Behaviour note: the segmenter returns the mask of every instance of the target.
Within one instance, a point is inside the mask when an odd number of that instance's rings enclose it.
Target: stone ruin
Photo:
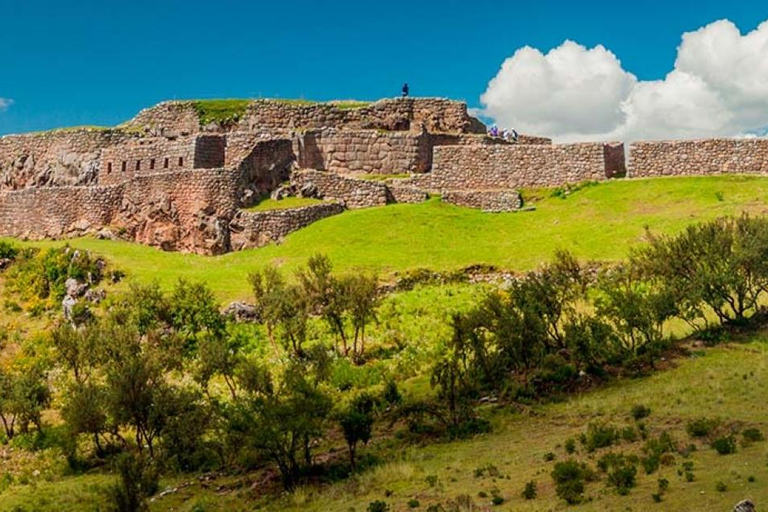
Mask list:
[[[554,144],[547,138],[522,135],[515,142],[487,136],[484,124],[469,115],[465,103],[442,99],[400,98],[367,104],[305,103],[275,100],[250,100],[241,115],[220,123],[203,121],[193,101],[164,102],[139,113],[135,118],[115,129],[73,129],[0,137],[0,235],[34,239],[92,235],[122,238],[168,250],[215,254],[259,246],[278,241],[291,232],[346,209],[419,202],[439,193],[445,202],[491,212],[512,211],[521,208],[520,187],[549,187],[624,176],[637,177],[718,173],[768,173],[768,141],[762,139],[632,143],[627,167],[623,143]],[[320,198],[327,201],[294,209],[259,211],[247,209],[269,195],[276,197],[291,195]]]

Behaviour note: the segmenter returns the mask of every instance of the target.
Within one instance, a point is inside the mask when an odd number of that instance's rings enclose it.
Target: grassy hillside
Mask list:
[[[759,503],[768,503],[768,442],[758,442],[746,447],[739,445],[734,455],[719,455],[705,443],[691,438],[685,431],[686,422],[703,416],[768,432],[768,412],[763,404],[768,388],[768,333],[751,336],[751,341],[708,349],[694,349],[689,356],[674,361],[674,368],[643,379],[623,381],[609,387],[570,399],[567,403],[537,406],[518,412],[499,409],[493,418],[494,432],[466,441],[410,447],[389,455],[396,460],[348,480],[319,489],[304,487],[276,501],[264,501],[258,481],[248,476],[219,477],[204,488],[193,478],[166,480],[163,484],[172,486],[191,480],[194,484],[152,503],[151,511],[250,510],[258,504],[265,510],[327,511],[365,511],[368,503],[379,499],[388,503],[393,511],[411,510],[407,501],[417,498],[423,511],[430,504],[454,499],[460,495],[469,495],[477,505],[490,505],[491,490],[497,489],[506,502],[493,510],[572,510],[576,511],[659,510],[669,511],[708,510],[727,510],[740,499],[749,498]],[[652,475],[638,474],[638,486],[624,497],[607,487],[604,476],[586,487],[592,502],[568,508],[555,495],[550,474],[555,463],[568,458],[562,445],[570,437],[577,438],[589,422],[603,420],[621,427],[635,425],[628,412],[634,404],[650,406],[651,414],[643,420],[651,437],[667,430],[680,445],[697,444],[697,449],[687,459],[675,453],[673,462]],[[29,510],[97,510],[104,487],[112,480],[106,475],[92,475],[49,481],[31,478],[31,484],[11,487],[2,494],[0,510],[12,510],[20,505]],[[606,452],[639,453],[642,440],[588,453],[578,443],[575,457],[592,465]],[[667,478],[670,483],[661,503],[651,500],[659,478]],[[519,496],[526,482],[537,481],[538,498],[528,501]],[[694,481],[689,482],[678,472],[684,462],[693,462]],[[554,461],[544,461],[548,452],[554,453]],[[724,491],[716,489],[719,481],[726,485]]]
[[[655,232],[673,232],[694,221],[747,211],[761,214],[768,209],[768,177],[716,176],[613,181],[581,189],[565,198],[553,197],[546,190],[533,212],[493,214],[448,205],[436,200],[414,205],[397,205],[352,211],[325,219],[289,236],[282,244],[215,257],[168,253],[131,243],[85,239],[69,241],[74,247],[95,250],[141,281],[156,279],[163,285],[170,285],[180,277],[208,282],[222,300],[245,298],[249,293],[245,277],[249,271],[271,261],[289,269],[294,268],[316,253],[326,253],[340,271],[375,270],[385,274],[421,267],[436,269],[456,269],[479,263],[515,270],[529,270],[550,257],[557,248],[568,248],[580,257],[601,260],[613,260],[625,256],[632,245],[642,242],[646,226]],[[62,242],[43,242],[34,245],[56,245]]]

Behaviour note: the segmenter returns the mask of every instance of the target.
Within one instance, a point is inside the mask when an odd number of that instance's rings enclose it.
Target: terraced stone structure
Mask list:
[[[624,147],[621,143],[552,144],[550,139],[522,134],[515,142],[487,136],[484,124],[469,115],[465,103],[434,98],[398,98],[369,103],[355,102],[317,103],[275,100],[175,101],[162,103],[144,110],[120,127],[109,129],[82,128],[0,137],[0,235],[38,239],[92,234],[126,239],[170,250],[215,254],[278,242],[288,233],[348,208],[362,208],[425,201],[431,193],[441,194],[446,202],[493,212],[517,210],[521,206],[520,187],[560,186],[587,180],[605,180],[626,174]],[[768,141],[704,141],[637,143],[631,147],[629,176],[644,176],[722,172],[768,172]],[[327,200],[320,204],[288,210],[252,211],[247,209],[270,195],[291,194]]]

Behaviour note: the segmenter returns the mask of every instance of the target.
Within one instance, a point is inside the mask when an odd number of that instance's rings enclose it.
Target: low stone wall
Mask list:
[[[139,130],[151,135],[164,135],[173,136],[194,134],[201,131],[199,116],[193,105],[193,101],[165,101],[140,111],[136,116],[124,124],[135,130]]]
[[[427,193],[413,186],[400,184],[396,182],[388,181],[386,185],[389,197],[389,202],[414,204],[423,202],[428,199]]]
[[[92,185],[97,183],[99,168],[99,159],[102,150],[132,140],[136,136],[115,130],[75,129],[16,135],[0,136],[0,190],[16,190],[29,187],[38,187]]]
[[[254,212],[239,210],[229,224],[230,236],[232,251],[264,246],[270,243],[278,242],[290,233],[300,229],[326,217],[338,214],[344,211],[344,207],[340,203],[330,202],[292,209]]]
[[[388,203],[388,195],[387,186],[383,183],[374,181],[351,178],[338,175],[326,171],[303,170],[292,173],[291,180],[296,189],[300,189],[304,184],[311,183],[315,185],[319,197],[341,201],[348,208],[363,208],[384,205]]]
[[[299,165],[303,168],[321,169],[337,173],[357,172],[379,174],[394,174],[424,172],[428,171],[431,163],[431,146],[428,134],[416,134],[405,132],[382,132],[374,130],[349,130],[325,129],[317,131],[308,131],[301,136],[299,147]]]
[[[768,174],[768,139],[721,139],[636,142],[630,145],[630,151],[628,177],[639,177],[702,175],[727,173]]]
[[[528,186],[556,186],[588,180],[604,180],[620,173],[623,163],[619,169],[615,158],[610,161],[606,160],[606,145],[601,143],[584,143],[559,145],[529,145],[513,144],[481,146],[435,146],[432,172],[423,176],[418,176],[409,180],[412,185],[429,191],[515,189]],[[623,145],[611,145],[611,156],[623,151]]]
[[[443,201],[454,205],[478,209],[488,212],[508,212],[520,209],[522,205],[522,199],[519,192],[511,190],[452,190],[450,191],[445,191],[442,196]]]

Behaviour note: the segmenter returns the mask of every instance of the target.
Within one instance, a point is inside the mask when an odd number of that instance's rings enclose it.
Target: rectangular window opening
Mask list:
[[[155,168],[155,160],[154,158],[150,160],[150,170],[154,170]]]

